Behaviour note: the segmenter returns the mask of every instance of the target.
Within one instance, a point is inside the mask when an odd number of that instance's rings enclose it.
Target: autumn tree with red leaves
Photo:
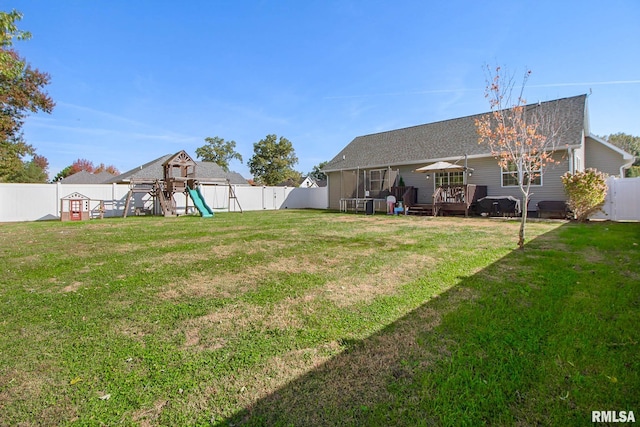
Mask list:
[[[94,170],[93,172],[94,174],[98,174],[104,172],[106,172],[110,174],[115,176],[120,174],[119,170],[114,166],[112,165],[107,165],[106,167],[104,163],[100,163]]]
[[[81,171],[85,171],[89,173],[94,173],[94,167],[93,162],[90,161],[86,159],[78,158],[80,159],[78,159],[72,163],[71,168],[72,173],[70,174],[74,174],[77,173]]]
[[[541,112],[540,104],[527,105],[523,93],[531,71],[526,71],[519,88],[516,84],[516,80],[499,67],[494,70],[487,66],[487,84],[484,95],[489,101],[491,112],[474,121],[476,126],[480,144],[487,144],[504,173],[510,174],[516,182],[522,195],[522,214],[518,237],[518,248],[524,249],[527,209],[531,193],[531,187],[541,176],[547,166],[556,163],[553,155],[559,144],[559,136],[565,125],[561,119],[562,114],[545,105],[545,112]]]
[[[96,168],[91,160],[79,158],[70,165],[61,170],[56,176],[53,180],[55,182],[79,172],[84,171],[94,174],[98,174],[104,172],[106,172],[112,175],[116,176],[120,174],[119,170],[115,166],[111,165],[105,165],[104,163],[100,163]]]
[[[35,156],[35,149],[24,140],[22,130],[23,123],[28,114],[40,111],[50,113],[55,105],[53,101],[43,89],[50,81],[49,75],[32,68],[13,48],[13,40],[28,40],[31,35],[18,29],[16,24],[23,16],[15,10],[11,12],[0,12],[0,182],[20,182],[29,168],[29,175],[35,177],[33,168],[37,168],[42,161],[33,157],[31,161],[24,162],[24,156]],[[46,181],[46,171],[43,169],[44,181]]]

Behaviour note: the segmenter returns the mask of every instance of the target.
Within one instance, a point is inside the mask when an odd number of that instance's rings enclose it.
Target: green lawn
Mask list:
[[[287,425],[589,425],[592,410],[631,411],[640,419],[640,224],[531,222],[528,227],[530,241],[523,252],[516,249],[518,222],[483,219],[373,216],[294,210],[217,214],[212,220],[197,217],[113,219],[80,223],[45,222],[0,224],[0,425]]]

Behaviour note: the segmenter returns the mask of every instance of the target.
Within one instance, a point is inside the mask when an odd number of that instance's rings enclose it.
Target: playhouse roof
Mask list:
[[[74,192],[68,195],[61,198],[63,200],[90,200],[90,198],[81,194],[82,193]]]

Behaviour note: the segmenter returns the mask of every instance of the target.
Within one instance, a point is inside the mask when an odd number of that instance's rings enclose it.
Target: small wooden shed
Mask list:
[[[74,192],[60,199],[60,215],[61,221],[75,221],[90,220],[90,198],[77,192]]]

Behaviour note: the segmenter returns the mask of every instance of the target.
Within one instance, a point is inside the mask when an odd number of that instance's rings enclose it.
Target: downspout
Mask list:
[[[635,158],[628,163],[620,167],[620,178],[624,179],[626,174],[625,173],[626,169],[631,168],[634,162],[635,162]]]
[[[575,173],[574,156],[574,154],[575,156],[573,147],[568,149],[569,165],[569,173],[572,175],[576,174]]]
[[[468,176],[468,158],[467,153],[465,153],[464,158],[463,180],[463,185],[467,185],[468,183],[467,174]]]
[[[325,203],[326,209],[329,209],[330,205],[330,198],[329,194],[330,182],[330,178],[328,174],[325,174],[326,178],[326,189],[327,187]]]

